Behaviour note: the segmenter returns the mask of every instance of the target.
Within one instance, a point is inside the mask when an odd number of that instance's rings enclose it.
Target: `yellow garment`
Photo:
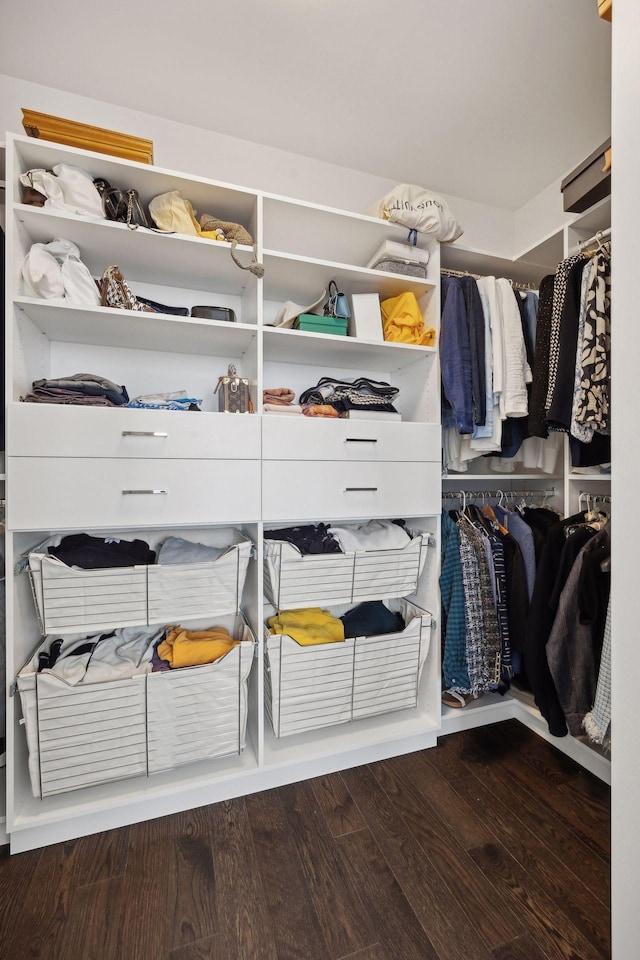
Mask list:
[[[200,226],[195,216],[195,212],[190,201],[182,197],[180,191],[175,190],[157,196],[149,203],[149,210],[156,225],[161,229],[194,236],[200,235]]]
[[[149,203],[149,210],[156,225],[161,229],[187,235],[218,241],[225,241],[225,236],[220,234],[217,228],[203,230],[196,217],[196,213],[190,201],[182,196],[179,190],[174,190],[157,196]],[[223,223],[205,214],[202,219],[210,223],[216,222]],[[249,234],[244,231],[250,242],[252,242]],[[242,242],[246,242],[243,238]]]
[[[167,628],[167,636],[158,646],[157,651],[160,658],[168,662],[174,668],[209,664],[222,657],[240,642],[232,638],[226,628],[221,626],[216,626],[207,630],[193,631],[187,630],[179,626]]]
[[[432,327],[425,329],[422,315],[415,294],[410,291],[405,291],[397,296],[381,302],[381,310],[383,323],[384,337],[386,341],[409,343],[424,346],[435,346],[436,332]]]
[[[329,612],[318,608],[305,608],[296,610],[280,611],[274,616],[268,619],[271,634],[287,634],[302,645],[308,645],[344,641],[344,626],[341,620],[333,617]]]

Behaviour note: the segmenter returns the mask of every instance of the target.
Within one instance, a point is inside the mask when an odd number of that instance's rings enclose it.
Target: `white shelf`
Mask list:
[[[247,271],[242,270],[231,260],[229,243],[176,234],[162,234],[142,228],[133,231],[124,224],[103,220],[97,220],[20,204],[15,207],[17,220],[27,231],[32,242],[48,242],[58,237],[71,240],[79,246],[81,259],[98,279],[109,265],[117,264],[127,281],[157,283],[160,263],[162,280],[165,285],[228,294],[239,295],[256,279]],[[252,248],[240,245],[236,248],[241,258],[253,254]]]
[[[21,310],[49,340],[64,342],[90,344],[113,347],[123,347],[163,352],[240,358],[251,348],[257,335],[257,328],[253,325],[181,317],[126,310],[115,310],[99,307],[78,307],[68,303],[18,297],[14,300]]]
[[[378,747],[414,737],[420,737],[427,741],[432,741],[438,729],[433,717],[425,713],[416,715],[416,709],[381,715],[345,724],[339,724],[288,737],[276,738],[268,721],[265,717],[265,760],[268,765],[285,766],[297,763],[302,756],[310,760],[322,760],[351,751],[362,751],[374,744]]]
[[[389,239],[402,243],[407,240],[408,231],[406,227],[379,218],[264,193],[264,245],[268,250],[287,252],[300,256],[338,261],[344,264],[367,264],[376,253],[384,240]],[[421,235],[419,246],[431,252],[435,251],[439,244]]]
[[[330,280],[335,280],[339,288],[346,293],[379,293],[382,300],[410,289],[418,296],[435,288],[436,284],[432,281],[419,279],[358,266],[347,266],[343,264],[306,257],[301,257],[266,249],[263,254],[263,262],[265,267],[264,288],[266,299],[281,301],[290,300],[312,302],[320,297],[324,289],[327,292]]]
[[[490,481],[499,488],[503,484],[507,485],[524,481],[541,481],[545,483],[551,483],[563,479],[559,473],[554,475],[539,473],[508,473],[508,474],[496,472],[497,473],[467,474],[447,474],[442,476],[442,482],[458,483],[469,481]],[[496,482],[501,480],[501,484]]]
[[[611,763],[609,758],[600,747],[589,742],[586,738],[580,739],[569,734],[563,737],[556,737],[549,732],[548,725],[535,705],[532,694],[525,691],[513,690],[512,695],[515,708],[514,716],[524,724],[548,742],[606,783],[611,785]]]
[[[570,231],[578,231],[582,234],[590,235],[594,235],[597,231],[606,229],[611,226],[611,197],[606,197],[583,213],[575,215],[575,219],[568,225]]]
[[[541,262],[497,257],[489,252],[475,248],[470,248],[456,242],[452,244],[443,244],[441,251],[441,268],[458,269],[483,276],[490,275],[510,278],[518,282],[538,284],[547,273],[556,271],[557,261],[552,264],[549,260],[556,248],[556,242],[552,240],[548,247],[544,246],[534,249]]]
[[[497,693],[485,693],[476,700],[469,702],[464,708],[455,708],[442,705],[441,730],[439,735],[446,735],[512,718],[514,714],[514,701],[507,695],[502,696]]]
[[[585,740],[575,738],[570,735],[563,737],[556,737],[550,734],[547,724],[532,700],[532,696],[524,692],[514,690],[502,696],[496,693],[488,693],[459,709],[443,706],[442,717],[441,736],[479,727],[509,719],[517,719],[567,756],[573,759],[607,784],[611,784],[611,765],[610,760],[601,749]]]
[[[45,167],[50,170],[57,163],[70,163],[81,167],[93,177],[106,179],[115,187],[138,190],[143,204],[147,205],[152,198],[166,192],[178,189],[186,199],[191,201],[199,216],[204,213],[210,213],[221,219],[244,223],[248,229],[255,216],[256,202],[256,191],[196,176],[188,176],[181,172],[109,156],[91,151],[84,151],[34,138],[17,135],[14,140],[18,149],[23,172],[31,168]]]
[[[264,359],[268,361],[317,365],[327,365],[349,369],[360,365],[374,369],[379,366],[385,369],[395,370],[438,353],[436,347],[422,347],[400,343],[364,341],[356,338],[280,328],[264,327]]]
[[[563,257],[564,245],[563,229],[553,231],[532,247],[526,249],[514,257],[514,263],[522,263],[539,265],[545,269],[545,273],[554,273],[557,265]]]
[[[576,474],[568,473],[568,480],[575,483],[586,482],[611,482],[611,473]]]
[[[213,789],[216,785],[257,771],[257,762],[255,753],[248,742],[242,754],[182,766],[146,777],[135,777],[80,789],[42,799],[27,795],[15,815],[14,830],[18,832],[66,820],[71,813],[76,817],[108,813],[115,805],[145,803],[152,811],[154,804],[166,797],[190,791]]]

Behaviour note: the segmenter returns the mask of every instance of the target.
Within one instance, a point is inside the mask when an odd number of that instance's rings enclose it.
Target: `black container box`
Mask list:
[[[564,179],[561,184],[564,211],[579,213],[583,212],[611,193],[611,169],[605,170],[605,151],[611,147],[611,138],[609,138]]]

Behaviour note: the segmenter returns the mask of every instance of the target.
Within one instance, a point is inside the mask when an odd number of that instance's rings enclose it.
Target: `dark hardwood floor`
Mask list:
[[[610,957],[609,913],[610,789],[514,720],[443,738],[437,748],[28,853],[0,858],[0,958],[11,960],[349,960],[605,960]]]

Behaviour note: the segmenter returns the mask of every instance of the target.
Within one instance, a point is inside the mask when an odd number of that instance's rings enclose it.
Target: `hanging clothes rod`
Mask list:
[[[611,238],[611,227],[598,232],[592,237],[586,240],[578,242],[578,249],[581,251],[595,243],[599,245],[608,238]]]
[[[606,495],[580,490],[578,499],[579,503],[584,500],[588,501],[591,500],[595,503],[601,502],[610,504],[612,502],[611,495]]]
[[[456,270],[452,268],[446,268],[442,267],[440,271],[441,275],[456,277],[470,277],[477,280],[484,279],[482,275],[477,274],[466,271]]]
[[[453,277],[470,277],[476,280],[484,279],[483,275],[478,274],[467,271],[456,270],[452,268],[446,268],[442,267],[440,271],[441,275]],[[531,283],[509,279],[509,282],[514,289],[523,290],[538,290],[538,285]]]
[[[542,497],[547,498],[555,496],[556,492],[554,486],[550,489],[524,490],[520,489],[492,490],[461,490],[442,492],[442,499],[497,499],[501,497],[505,499],[512,498],[519,498]]]

